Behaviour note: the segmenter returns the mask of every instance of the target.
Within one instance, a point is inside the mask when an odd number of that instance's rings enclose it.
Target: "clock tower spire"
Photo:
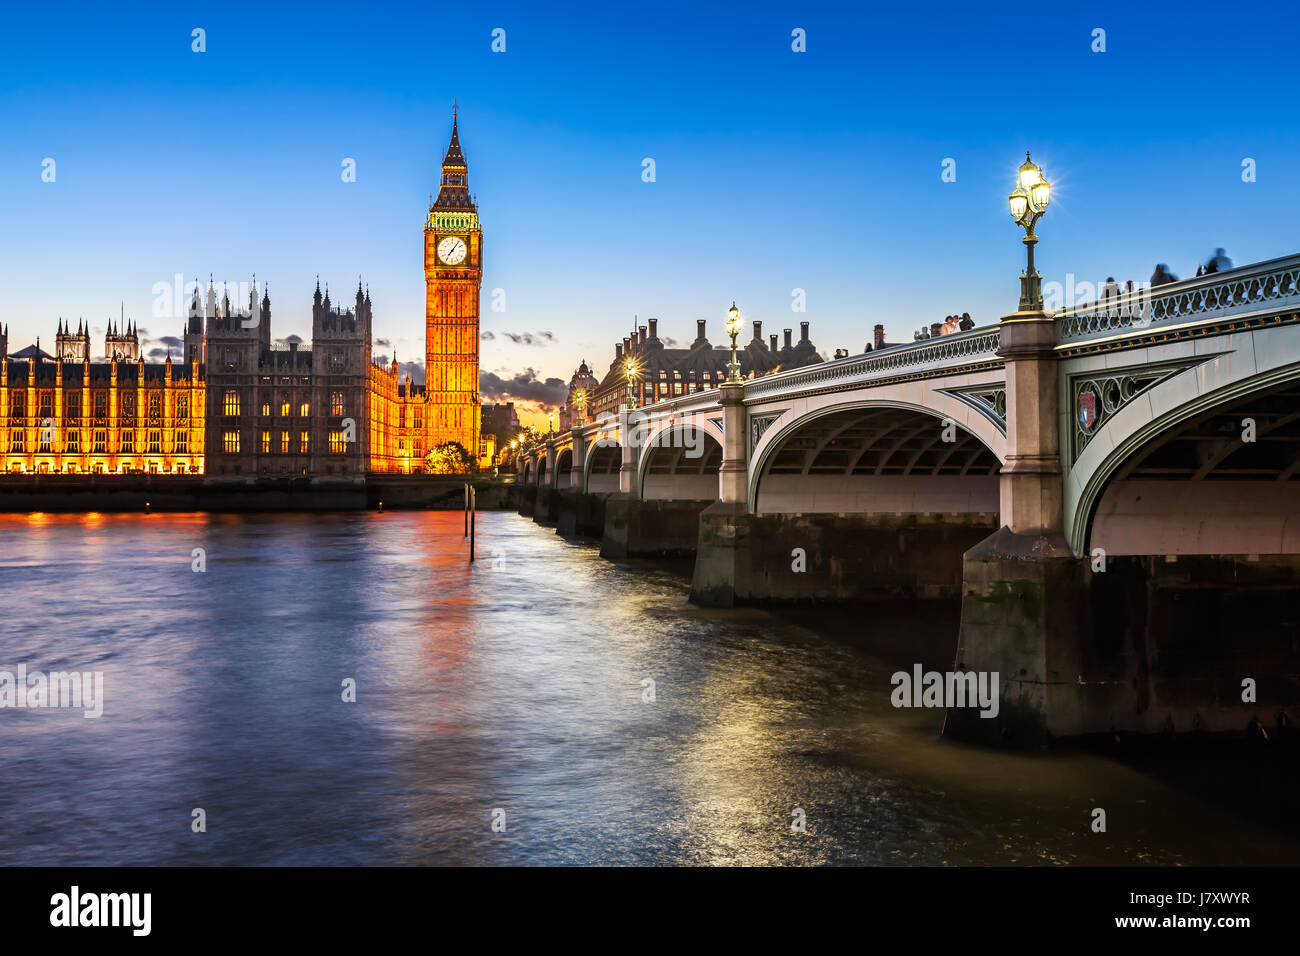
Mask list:
[[[477,463],[480,429],[478,381],[479,369],[479,305],[482,271],[482,239],[476,207],[468,188],[466,161],[459,142],[458,107],[454,107],[452,135],[443,161],[438,196],[430,205],[425,228],[426,316],[426,380],[428,449],[456,441]]]

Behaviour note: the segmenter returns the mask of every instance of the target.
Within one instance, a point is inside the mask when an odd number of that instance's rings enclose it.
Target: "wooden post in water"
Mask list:
[[[475,559],[475,530],[476,508],[476,490],[469,484],[469,499],[470,503],[469,512],[469,539],[470,543],[469,556],[470,563],[473,563]]]
[[[465,523],[464,534],[465,538],[469,536],[469,522],[470,500],[470,485],[467,481],[464,486],[464,519]]]

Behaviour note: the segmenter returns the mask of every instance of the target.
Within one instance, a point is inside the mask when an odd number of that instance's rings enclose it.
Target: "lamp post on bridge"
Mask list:
[[[1020,277],[1021,287],[1018,311],[1000,319],[998,355],[1004,359],[1006,376],[1006,453],[999,480],[1001,521],[1013,534],[1050,537],[1051,547],[1069,549],[1061,535],[1063,495],[1060,460],[1057,335],[1054,318],[1044,311],[1040,275],[1034,266],[1035,224],[1046,213],[1052,188],[1027,153],[1008,201],[1014,223],[1025,228],[1026,268]]]
[[[628,357],[625,362],[624,365],[628,395],[628,407],[634,410],[637,406],[637,401],[634,389],[635,384],[640,376],[640,368],[635,357]]]
[[[1038,241],[1033,228],[1040,217],[1046,212],[1050,199],[1050,185],[1042,175],[1041,169],[1030,160],[1030,154],[1026,150],[1026,162],[1019,167],[1016,186],[1009,197],[1010,211],[1014,222],[1025,229],[1026,235],[1023,240],[1027,251],[1027,264],[1025,272],[1021,274],[1021,291],[1018,311],[1024,313],[1042,311],[1041,275],[1036,271],[1034,263],[1034,247]]]
[[[727,382],[741,382],[740,367],[737,351],[737,338],[742,328],[742,321],[734,299],[732,305],[728,311],[728,317],[725,324],[725,329],[731,340],[731,360],[728,366]]]

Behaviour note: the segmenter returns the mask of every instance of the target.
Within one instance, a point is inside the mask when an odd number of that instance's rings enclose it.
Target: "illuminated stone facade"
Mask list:
[[[459,442],[474,461],[480,457],[481,415],[479,401],[479,305],[482,274],[482,239],[476,205],[468,189],[466,162],[459,142],[457,120],[454,116],[451,140],[443,163],[439,194],[431,203],[425,225],[426,343],[427,449],[449,442]]]
[[[47,474],[198,474],[204,469],[206,385],[202,365],[142,362],[135,328],[111,326],[104,345],[109,361],[90,362],[89,330],[80,326],[75,334],[61,322],[56,340],[56,355],[47,354],[36,344],[9,355],[7,329],[0,333],[0,451],[6,473]]]
[[[425,429],[427,409],[424,387],[411,382],[410,375],[402,382],[395,356],[391,364],[373,363],[369,371],[370,416],[370,471],[384,473],[417,473],[424,470],[424,457],[429,451],[427,434]]]
[[[400,380],[398,364],[372,361],[372,309],[369,294],[359,283],[352,308],[335,307],[317,283],[312,310],[312,340],[308,347],[272,345],[270,293],[254,281],[246,303],[233,302],[209,282],[205,296],[196,284],[184,328],[180,362],[144,363],[135,325],[110,323],[104,342],[105,361],[91,362],[89,330],[80,323],[75,333],[60,321],[54,356],[35,345],[9,356],[7,331],[0,333],[0,459],[7,473],[201,473],[215,481],[242,481],[264,477],[363,478],[368,472],[411,473],[426,471],[426,457],[439,446],[456,441],[479,465],[491,465],[495,443],[482,440],[478,387],[479,299],[482,270],[482,240],[455,117],[437,199],[431,202],[425,226],[426,325],[426,386]]]

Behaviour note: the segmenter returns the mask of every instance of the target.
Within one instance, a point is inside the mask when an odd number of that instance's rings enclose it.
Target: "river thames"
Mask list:
[[[917,664],[946,670],[956,644],[957,608],[943,605],[888,606],[850,611],[706,610],[689,605],[683,568],[667,563],[605,561],[591,544],[571,543],[511,512],[479,514],[478,562],[469,565],[459,512],[315,515],[0,515],[0,670],[103,671],[104,711],[96,720],[77,710],[0,709],[0,822],[11,864],[1296,864],[1300,859],[1295,830],[1218,800],[1181,767],[1161,774],[1132,761],[1078,750],[1030,754],[976,748],[940,738],[943,711],[892,708],[890,674]],[[1092,832],[1094,808],[1106,810],[1107,832]],[[807,832],[791,832],[796,809],[804,812]],[[356,702],[342,700],[347,679],[356,681]],[[190,826],[201,807],[207,832]]]

